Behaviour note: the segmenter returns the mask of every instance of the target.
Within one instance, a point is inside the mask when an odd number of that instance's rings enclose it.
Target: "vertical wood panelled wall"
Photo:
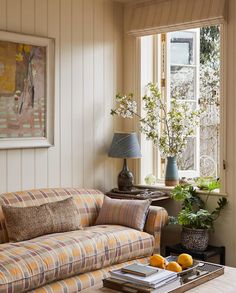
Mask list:
[[[113,130],[118,129],[119,125],[115,124],[109,113],[113,103],[114,94],[122,87],[122,67],[123,9],[121,4],[106,0],[0,0],[0,30],[9,31],[55,38],[56,47],[55,54],[56,65],[55,84],[55,146],[47,149],[0,150],[0,192],[12,191],[33,188],[68,186],[95,188],[106,190],[114,186],[116,175],[116,161],[108,158],[106,152],[112,138]]]

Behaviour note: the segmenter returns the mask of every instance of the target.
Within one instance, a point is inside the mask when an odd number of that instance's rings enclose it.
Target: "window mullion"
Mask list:
[[[168,34],[164,33],[165,34],[161,34],[160,55],[161,62],[160,65],[160,73],[161,77],[160,88],[162,97],[166,104],[167,106],[168,98],[168,79],[169,81],[168,72],[168,65],[167,67],[169,55],[168,54],[168,39],[167,41]],[[163,180],[165,173],[165,159],[161,157],[160,151],[159,150],[157,151],[159,160],[158,159],[157,177],[159,181],[163,181]],[[160,129],[160,133],[162,130],[164,129]]]
[[[195,78],[195,93],[196,103],[196,107],[199,108],[200,91],[199,87],[200,77],[200,29],[196,29],[195,42],[196,43],[195,50],[195,61],[196,65],[195,70],[196,77]],[[196,141],[195,160],[196,172],[195,177],[200,176],[200,125],[198,125],[196,131]]]

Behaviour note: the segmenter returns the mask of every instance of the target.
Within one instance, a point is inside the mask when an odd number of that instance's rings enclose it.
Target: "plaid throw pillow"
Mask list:
[[[106,196],[104,197],[104,201],[98,217],[95,224],[97,225],[106,224],[121,225],[130,227],[138,230],[143,231],[144,226],[147,214],[151,201],[149,200],[128,200],[112,199]]]
[[[10,241],[14,241],[16,242],[31,239],[42,235],[54,233],[65,232],[69,231],[82,229],[80,222],[80,216],[79,211],[72,197],[67,198],[67,199],[55,202],[48,203],[37,206],[26,207],[2,206],[2,208],[5,218],[7,231]]]

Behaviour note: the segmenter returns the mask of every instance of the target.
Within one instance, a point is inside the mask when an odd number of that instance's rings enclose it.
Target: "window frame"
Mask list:
[[[227,93],[226,82],[227,78],[226,73],[226,68],[225,64],[226,60],[226,50],[225,45],[227,40],[226,27],[226,23],[220,23],[218,24],[208,24],[211,25],[219,25],[220,29],[220,60],[221,58],[220,67],[220,99],[221,103],[220,112],[220,148],[219,171],[220,179],[221,183],[220,192],[225,194],[227,193],[226,186],[226,170],[227,166],[226,147],[226,97]],[[159,178],[161,168],[161,165],[165,164],[165,159],[160,158],[159,150],[154,147],[152,149],[152,166],[149,168],[156,177]],[[142,173],[142,163],[138,162],[136,165],[136,173],[139,179],[137,183],[140,184],[145,184],[144,179],[147,174]],[[139,58],[137,58],[138,63],[140,69],[141,57],[141,37],[136,37],[136,49],[138,53]],[[137,89],[137,94],[141,97],[141,84],[140,82],[142,78],[141,76],[142,74],[141,70],[136,73],[136,81],[138,82]],[[157,69],[155,68],[153,76],[153,82],[158,83],[160,86],[162,82],[163,72],[157,77]],[[153,37],[155,37],[153,44],[153,50],[160,47],[161,41],[161,36],[159,39],[155,36],[159,33],[159,36],[165,34],[157,32]],[[141,133],[140,138],[141,146],[145,141],[144,137]],[[143,160],[149,155],[142,150]],[[157,179],[157,184],[163,184],[164,180]],[[140,99],[137,103],[141,107]],[[153,62],[159,57],[154,57]],[[162,86],[159,90],[163,91]],[[187,30],[186,27],[181,30]],[[163,62],[160,59],[159,62]],[[157,65],[157,62],[154,63]]]

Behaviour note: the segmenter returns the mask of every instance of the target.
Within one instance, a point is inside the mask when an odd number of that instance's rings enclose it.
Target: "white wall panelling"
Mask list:
[[[55,38],[56,46],[55,51],[56,55],[55,94],[55,146],[48,149],[38,149],[4,150],[0,151],[0,192],[13,191],[31,188],[65,186],[94,187],[107,190],[114,185],[117,172],[115,160],[107,158],[106,151],[112,137],[113,130],[119,128],[118,124],[114,126],[114,121],[109,113],[113,103],[113,98],[116,91],[122,88],[122,67],[123,9],[121,4],[106,0],[0,0],[0,29],[4,30]]]
[[[7,157],[7,162],[6,171],[7,181],[6,188],[10,190],[18,189],[16,190],[18,190],[22,188],[22,151],[20,150],[9,150],[6,155]],[[22,9],[22,5],[21,0],[10,0],[6,1],[6,24],[5,29],[9,31],[21,32],[22,20],[22,14],[21,16]]]
[[[28,150],[24,148],[21,152],[21,188],[23,189],[27,189],[32,187],[35,183],[35,179],[36,165],[35,167],[36,151],[33,149]],[[36,24],[34,20],[34,15],[31,11],[35,11],[35,3],[34,1],[26,0],[22,0],[21,5],[21,28],[20,30],[27,34],[35,34],[36,26]]]
[[[80,145],[81,139],[84,135],[84,130],[83,107],[83,66],[83,0],[72,0],[72,61],[73,59],[72,68],[72,109],[72,122],[71,129],[72,133],[76,132],[78,135],[72,135],[72,185],[79,186],[83,186],[84,182],[84,145],[83,143],[79,149],[77,145]],[[80,30],[76,29],[77,26],[81,28]],[[102,99],[97,102],[101,103]]]
[[[60,111],[61,107],[61,102],[60,79],[61,75],[60,52],[61,52],[60,45],[60,13],[60,0],[51,0],[47,2],[47,8],[48,12],[47,16],[48,20],[48,28],[47,26],[48,35],[55,39],[56,43],[55,50],[55,101],[54,105],[55,109],[55,114],[54,133],[55,135],[54,140],[55,146],[48,149],[48,186],[61,186],[61,143],[60,126],[61,124],[60,119],[61,115]],[[80,69],[78,66],[78,73]]]
[[[94,119],[94,109],[93,105],[94,97],[94,89],[93,91],[94,83],[93,67],[94,65],[94,49],[93,45],[94,25],[94,14],[95,12],[92,4],[92,0],[85,0],[84,3],[84,13],[86,16],[84,19],[83,34],[84,38],[83,51],[83,69],[84,73],[83,80],[83,96],[84,94],[83,109],[84,125],[86,128],[86,133],[84,136],[84,140],[85,146],[83,154],[84,154],[84,162],[87,162],[84,165],[84,182],[85,186],[92,186],[94,182],[94,173],[89,171],[93,169],[93,162],[94,158],[93,145],[93,141],[94,127],[93,123]]]
[[[72,93],[71,84],[72,77],[71,73],[72,67],[72,29],[71,16],[72,12],[71,5],[71,0],[60,0],[60,39],[59,43],[60,47],[60,84],[61,102],[60,131],[61,137],[60,141],[61,147],[61,186],[71,186],[72,182],[72,163],[71,142],[72,138],[71,127],[72,123],[71,118],[72,98],[71,100]],[[83,97],[86,99],[86,96]]]
[[[7,186],[7,151],[3,150],[1,150],[0,153],[0,183],[1,181],[0,188],[0,192],[4,192],[6,190]],[[7,24],[7,12],[6,8],[7,8],[6,0],[0,0],[0,25],[1,29],[6,30]]]

